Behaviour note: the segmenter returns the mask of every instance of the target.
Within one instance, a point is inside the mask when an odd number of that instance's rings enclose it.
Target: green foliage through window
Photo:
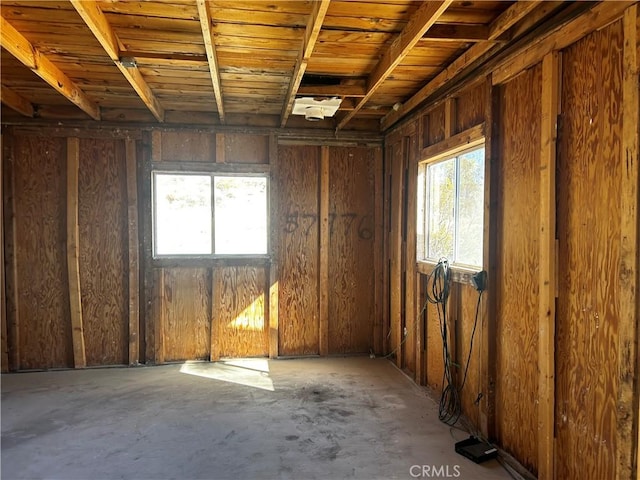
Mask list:
[[[418,219],[417,230],[418,260],[438,261],[442,257],[447,258],[451,263],[474,267],[482,267],[484,211],[484,147],[479,147],[431,164],[425,162],[419,166],[418,179]]]

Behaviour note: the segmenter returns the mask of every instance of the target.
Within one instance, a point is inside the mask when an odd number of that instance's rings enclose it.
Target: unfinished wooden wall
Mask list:
[[[640,320],[638,284],[639,174],[638,144],[640,109],[638,103],[638,7],[630,6],[619,21],[599,25],[597,17],[585,15],[498,65],[491,75],[473,82],[425,107],[386,136],[385,190],[390,212],[385,220],[388,303],[387,352],[400,342],[398,332],[409,322],[412,311],[405,309],[414,294],[417,303],[423,302],[427,266],[418,264],[418,290],[405,289],[404,273],[416,254],[395,218],[409,218],[412,205],[402,200],[401,190],[408,187],[408,196],[416,195],[411,179],[403,177],[403,150],[417,137],[419,147],[412,163],[439,149],[465,143],[467,134],[482,124],[485,134],[488,183],[485,199],[485,267],[489,273],[488,288],[482,298],[479,322],[466,385],[461,393],[462,409],[475,431],[487,437],[539,478],[637,478],[638,469],[638,324]],[[443,367],[439,320],[435,308],[428,304],[416,341],[416,381],[440,393]],[[468,355],[478,295],[461,272],[454,282],[449,303],[454,362],[463,367]],[[407,359],[399,358],[398,365],[408,365]]]
[[[319,178],[320,146],[280,146],[278,150],[279,160],[279,173],[278,184],[280,212],[277,219],[272,219],[272,223],[276,224],[280,235],[279,248],[279,346],[279,354],[286,356],[320,354],[319,291]]]
[[[376,301],[376,274],[382,268],[376,257],[378,228],[381,218],[380,209],[376,209],[376,170],[381,164],[379,149],[368,147],[281,146],[279,148],[279,269],[280,275],[279,296],[279,313],[280,355],[367,353],[378,349],[375,338],[380,335],[379,321],[380,311]]]
[[[269,262],[262,258],[235,260],[214,259],[200,265],[152,259],[150,239],[146,240],[147,280],[152,307],[147,312],[147,358],[158,363],[191,359],[249,356],[290,356],[341,353],[366,353],[374,348],[375,324],[379,315],[375,299],[376,260],[375,249],[383,245],[375,230],[379,223],[375,199],[375,171],[381,160],[378,149],[369,147],[349,147],[294,144],[278,144],[269,135],[244,133],[220,133],[182,130],[178,131],[155,131],[151,133],[151,168],[179,168],[186,163],[197,164],[214,171],[221,168],[228,172],[271,172],[271,208],[272,250],[277,253]],[[270,325],[277,325],[274,337],[270,333]]]
[[[626,361],[619,356],[621,323],[631,320],[621,317],[619,288],[617,280],[621,276],[622,197],[625,160],[621,155],[623,112],[623,35],[622,22],[618,21],[606,29],[592,34],[564,51],[562,83],[562,133],[559,140],[558,175],[558,284],[556,354],[556,409],[557,449],[565,454],[557,456],[556,471],[559,478],[614,478],[616,474],[617,424],[616,412],[619,389],[618,363]]]
[[[166,362],[252,356],[324,355],[381,351],[381,296],[382,200],[377,196],[382,179],[382,154],[376,146],[316,141],[278,145],[278,137],[271,132],[244,132],[185,129],[160,129],[148,131],[13,127],[3,134],[3,250],[6,260],[6,317],[2,330],[8,356],[2,367],[13,370]],[[156,259],[152,257],[151,173],[154,169],[220,171],[234,173],[271,173],[270,222],[273,257],[204,259]]]
[[[102,365],[127,364],[129,351],[128,284],[129,261],[127,207],[127,187],[125,149],[124,141],[120,140],[87,138],[79,141],[78,215],[79,233],[79,258],[82,314],[87,365]]]
[[[8,341],[10,369],[56,368],[73,366],[65,245],[66,237],[66,143],[63,138],[36,139],[24,136],[13,137],[5,136],[5,216],[7,277]]]
[[[219,353],[220,357],[230,357],[235,356],[244,357],[269,356],[268,317],[266,313],[266,293],[268,290],[267,277],[267,269],[244,266],[236,267],[221,267],[214,270],[215,277],[213,284],[220,286],[215,292],[213,310],[218,317],[214,322],[218,325]]]
[[[537,467],[537,408],[536,403],[538,384],[538,335],[537,318],[538,314],[539,216],[540,120],[541,67],[537,66],[519,76],[501,88],[497,95],[502,99],[499,112],[501,140],[499,144],[500,151],[499,228],[499,253],[495,293],[497,297],[496,328],[497,343],[496,390],[496,432],[498,441],[535,474]]]
[[[217,359],[223,357],[264,356],[269,354],[268,331],[268,305],[265,299],[268,288],[269,268],[263,259],[244,259],[232,264],[224,260],[205,260],[200,262],[173,260],[155,260],[151,258],[151,235],[147,233],[145,243],[147,298],[151,305],[146,314],[147,358],[154,363]],[[236,134],[182,129],[184,130],[156,130],[149,134],[150,155],[145,182],[149,182],[151,169],[188,168],[190,164],[210,172],[219,169],[234,173],[251,172],[254,164],[260,173],[265,171],[262,165],[269,162],[269,135]],[[145,197],[145,212],[148,217],[151,211],[149,191]],[[148,221],[145,228],[149,231],[152,227]]]
[[[375,315],[375,252],[374,247],[376,219],[374,210],[375,198],[374,170],[376,159],[376,151],[370,148],[335,147],[330,149],[328,164],[329,173],[328,186],[329,205],[328,286],[328,353],[367,353],[373,349],[373,326]]]
[[[130,312],[129,245],[130,229],[127,184],[127,157],[124,139],[101,136],[76,139],[54,130],[18,130],[5,135],[4,166],[5,250],[9,276],[6,283],[8,323],[7,328],[10,370],[21,370],[79,366],[128,364],[130,351]]]

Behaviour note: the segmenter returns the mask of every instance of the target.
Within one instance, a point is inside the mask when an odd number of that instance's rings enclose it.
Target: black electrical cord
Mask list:
[[[448,338],[447,309],[447,303],[450,293],[451,277],[448,260],[443,258],[438,263],[427,279],[426,294],[427,302],[437,305],[438,316],[443,347],[443,360],[444,368],[442,380],[443,389],[439,404],[439,420],[453,427],[462,416],[462,408],[460,394],[466,382],[473,348],[473,343],[478,322],[480,304],[483,290],[479,290],[478,303],[477,301],[474,323],[471,336],[469,350],[462,381],[459,387],[455,385],[453,362],[451,358]]]

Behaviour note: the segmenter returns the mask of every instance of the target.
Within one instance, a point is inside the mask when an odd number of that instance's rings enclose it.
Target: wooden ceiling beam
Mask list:
[[[205,47],[214,93],[218,114],[221,124],[225,124],[225,114],[222,95],[221,82],[218,61],[212,28],[212,21],[207,0],[196,0]]]
[[[489,40],[495,40],[517,23],[537,7],[540,1],[518,1],[491,23],[489,27]]]
[[[153,114],[156,119],[161,123],[164,119],[164,110],[137,68],[137,66],[126,66],[121,62],[120,55],[120,42],[97,2],[93,1],[73,0],[69,0],[88,27],[112,60],[145,104]]]
[[[0,35],[2,47],[8,51],[16,58],[56,90],[95,120],[100,120],[100,110],[97,104],[92,101],[79,86],[75,83],[34,46],[4,18],[0,16]]]
[[[368,79],[367,93],[361,100],[354,110],[344,117],[335,130],[341,130],[369,100],[384,81],[431,27],[451,4],[452,0],[443,1],[436,1],[424,2],[414,14],[409,22],[385,52]]]
[[[331,0],[320,0],[314,2],[308,20],[303,41],[302,47],[298,56],[281,115],[281,127],[285,127],[288,119],[292,111],[295,98],[317,40],[327,11]]]
[[[347,97],[364,97],[366,93],[366,87],[362,85],[306,85],[298,88],[297,94],[300,95],[310,96]]]
[[[382,119],[381,124],[383,130],[387,129],[419,105],[437,90],[451,80],[496,45],[493,41],[488,41],[475,44],[454,61],[446,68],[397,109],[390,112]],[[489,25],[489,40],[496,39],[503,34],[540,4],[540,0],[529,1],[525,0],[520,0],[506,10]]]
[[[451,24],[435,24],[423,35],[422,39],[431,41],[468,42],[477,42],[489,40],[489,27],[485,25]]]
[[[27,117],[34,118],[34,108],[32,103],[19,94],[7,87],[1,84],[0,91],[1,101],[7,106],[19,113]]]

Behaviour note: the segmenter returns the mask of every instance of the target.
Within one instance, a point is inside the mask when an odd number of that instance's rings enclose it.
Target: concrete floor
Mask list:
[[[454,441],[466,438],[464,432],[452,430],[437,420],[437,405],[387,360],[362,357],[268,361],[264,359],[133,368],[115,368],[2,375],[2,480],[25,479],[332,479],[453,478],[478,480],[511,478],[495,460],[478,466],[454,452]]]

